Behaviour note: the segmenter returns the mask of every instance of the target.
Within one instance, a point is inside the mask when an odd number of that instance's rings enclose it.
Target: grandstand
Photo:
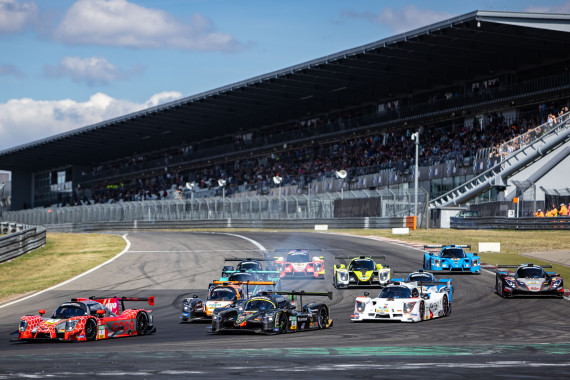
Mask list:
[[[409,135],[420,131],[420,160],[419,179],[424,207],[431,198],[430,208],[463,204],[474,199],[501,200],[505,193],[516,195],[525,187],[569,188],[569,176],[557,176],[557,183],[543,183],[548,173],[543,158],[550,160],[569,143],[567,110],[570,100],[570,15],[476,11],[432,25],[155,107],[0,152],[0,170],[12,171],[12,210],[41,207],[105,204],[143,200],[192,199],[203,197],[294,196],[301,194],[340,193],[361,190],[409,194],[414,182],[414,144]],[[567,153],[548,169],[570,167]],[[532,183],[521,184],[537,171]],[[347,175],[342,179],[337,175],[342,169]],[[410,208],[400,207],[401,212],[410,213]]]

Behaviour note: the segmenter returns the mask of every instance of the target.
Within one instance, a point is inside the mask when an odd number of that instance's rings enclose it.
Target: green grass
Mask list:
[[[42,290],[62,282],[88,270],[102,263],[120,253],[125,248],[126,243],[120,236],[104,234],[81,234],[59,233],[48,233],[45,246],[7,262],[0,264],[0,302],[31,292]]]

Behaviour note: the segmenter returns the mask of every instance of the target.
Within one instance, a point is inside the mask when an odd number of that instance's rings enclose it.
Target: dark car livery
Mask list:
[[[562,277],[554,272],[547,272],[542,268],[550,268],[553,266],[540,266],[529,263],[528,264],[512,265],[498,265],[498,268],[517,268],[514,273],[498,270],[496,273],[495,292],[504,298],[523,295],[532,296],[542,295],[563,297],[564,293],[563,281]]]
[[[231,308],[217,309],[212,318],[212,325],[208,332],[216,333],[234,331],[249,331],[272,334],[322,329],[332,327],[332,320],[329,316],[329,307],[323,303],[313,302],[303,305],[302,296],[327,296],[332,300],[332,293],[295,291],[292,292],[263,292],[250,298],[244,305],[238,308]],[[300,306],[298,310],[295,301],[296,296],[300,296]],[[284,295],[291,296],[288,300]]]

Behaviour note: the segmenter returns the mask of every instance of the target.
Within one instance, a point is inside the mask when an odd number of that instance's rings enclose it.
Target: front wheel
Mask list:
[[[286,313],[282,313],[279,315],[280,319],[279,317],[278,333],[281,334],[286,333],[288,329],[289,323],[288,315]]]
[[[443,316],[446,316],[450,314],[450,306],[447,295],[444,294],[442,302],[443,308]]]
[[[149,318],[146,312],[142,311],[140,312],[139,312],[136,318],[136,327],[137,335],[146,335],[148,331],[149,322]]]
[[[85,324],[85,337],[87,341],[92,341],[96,340],[97,336],[97,326],[96,322],[92,319],[88,319]]]

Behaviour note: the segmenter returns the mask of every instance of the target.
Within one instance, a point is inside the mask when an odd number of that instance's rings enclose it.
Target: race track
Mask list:
[[[447,317],[413,324],[397,323],[352,323],[349,317],[353,310],[355,297],[367,290],[374,294],[378,289],[352,289],[336,290],[332,285],[333,261],[334,255],[385,255],[393,271],[414,271],[422,266],[422,253],[418,250],[370,239],[329,234],[288,232],[193,233],[186,232],[129,232],[127,238],[132,244],[127,252],[106,266],[67,284],[37,296],[0,308],[0,336],[5,337],[5,343],[0,343],[0,378],[38,377],[75,378],[79,375],[104,375],[117,378],[138,375],[144,378],[202,378],[218,376],[234,378],[268,377],[279,378],[371,378],[402,377],[463,378],[478,376],[512,377],[516,374],[535,377],[565,378],[570,370],[570,332],[568,328],[570,301],[550,298],[521,298],[505,300],[494,294],[494,274],[487,272],[477,275],[451,275],[455,289],[452,314]],[[205,333],[207,323],[178,324],[182,299],[195,294],[204,298],[209,281],[219,278],[224,256],[263,257],[261,247],[271,253],[275,248],[322,248],[327,272],[325,280],[283,280],[284,290],[333,291],[333,300],[324,299],[330,305],[334,326],[326,330],[275,336],[262,336],[253,334],[209,335]],[[61,303],[75,297],[94,296],[156,296],[154,310],[157,333],[153,335],[83,343],[57,343],[37,344],[9,343],[10,334],[17,329],[20,315],[37,313],[43,307],[49,315]]]

